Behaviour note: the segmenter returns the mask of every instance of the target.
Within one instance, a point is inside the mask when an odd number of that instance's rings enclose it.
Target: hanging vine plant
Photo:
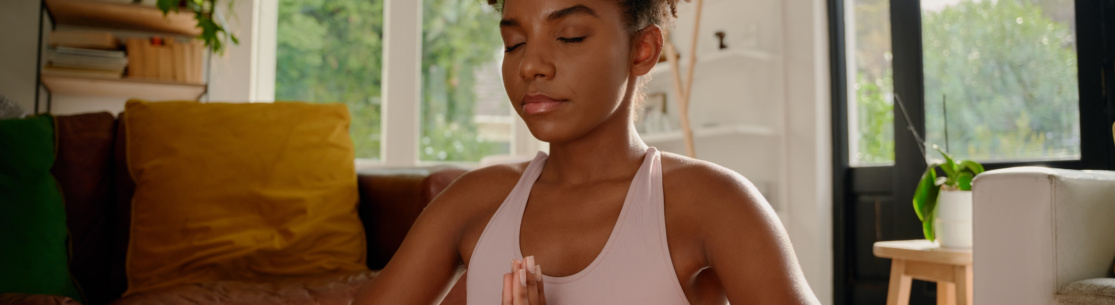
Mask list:
[[[177,12],[184,8],[194,13],[197,23],[196,27],[202,29],[202,33],[197,37],[204,41],[206,47],[216,54],[223,54],[229,40],[234,44],[238,44],[238,38],[227,30],[227,23],[223,16],[217,8],[217,0],[158,0],[157,7],[163,12],[164,16],[171,11]],[[235,0],[227,0],[229,10],[230,12]]]

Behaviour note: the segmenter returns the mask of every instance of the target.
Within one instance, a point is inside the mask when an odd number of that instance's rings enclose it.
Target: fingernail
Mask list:
[[[536,281],[541,282],[542,280],[542,274],[540,265],[535,265],[534,272],[535,278],[536,276]]]
[[[522,286],[525,287],[527,286],[526,280],[525,269],[520,269],[519,271],[519,275],[520,281]]]
[[[529,256],[525,258],[525,263],[524,268],[528,270],[532,273],[534,273],[534,269],[535,263],[534,258],[533,256]]]

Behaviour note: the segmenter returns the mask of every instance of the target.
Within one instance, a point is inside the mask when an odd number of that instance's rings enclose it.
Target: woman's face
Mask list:
[[[502,71],[506,90],[514,108],[523,119],[534,136],[542,141],[561,142],[576,139],[610,120],[628,120],[630,116],[629,80],[632,76],[632,41],[622,17],[623,13],[616,0],[507,0],[504,5],[501,32],[506,49]]]

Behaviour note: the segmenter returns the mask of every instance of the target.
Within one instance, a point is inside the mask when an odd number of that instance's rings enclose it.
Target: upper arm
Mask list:
[[[361,294],[354,304],[431,304],[449,288],[450,283],[461,265],[459,254],[461,232],[469,222],[485,208],[484,203],[492,194],[491,172],[482,169],[465,174],[450,185],[425,208],[415,222],[397,251],[386,266]]]
[[[814,304],[818,303],[803,275],[786,232],[774,211],[751,183],[738,174],[722,168],[714,168],[693,179],[702,183],[694,183],[694,198],[701,202],[700,217],[707,220],[700,229],[704,251],[709,265],[719,279],[730,302],[734,304]]]

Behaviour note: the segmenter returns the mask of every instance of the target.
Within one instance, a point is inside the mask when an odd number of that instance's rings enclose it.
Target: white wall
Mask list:
[[[227,44],[227,49],[223,55],[211,55],[209,89],[206,101],[217,102],[270,102],[274,100],[275,50],[276,40],[277,0],[241,0],[236,2],[232,14],[227,15],[230,26],[239,39],[239,45]]]
[[[36,85],[35,75],[36,71],[37,48],[40,5],[38,1],[0,1],[0,30],[0,41],[4,42],[0,48],[0,94],[18,103],[27,113],[34,113],[34,104]]]
[[[830,71],[827,6],[824,0],[784,0],[786,82],[794,85],[786,87],[786,100],[787,104],[786,127],[787,136],[785,168],[791,191],[787,192],[790,220],[785,224],[790,233],[795,250],[811,287],[823,304],[833,304],[832,185],[832,164]]]
[[[832,208],[830,91],[827,7],[824,0],[705,0],[698,43],[698,61],[690,110],[691,127],[699,129],[707,125],[740,124],[773,131],[771,136],[734,134],[695,138],[698,158],[714,162],[743,174],[757,186],[778,213],[791,238],[798,260],[813,291],[825,305],[833,302]],[[693,35],[695,3],[682,5],[673,37],[682,55],[683,72]],[[676,100],[671,73],[656,73],[656,77],[647,85],[650,92],[666,92],[671,115],[676,116]],[[728,50],[749,52],[755,56],[740,56],[709,60],[725,53],[717,53],[717,40],[713,34],[718,30],[725,31]],[[681,141],[652,144],[666,151],[685,153]]]

